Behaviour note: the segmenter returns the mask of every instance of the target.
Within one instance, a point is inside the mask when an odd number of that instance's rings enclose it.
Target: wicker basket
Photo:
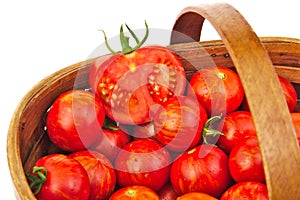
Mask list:
[[[223,4],[211,4],[185,8],[179,15],[174,26],[174,31],[171,37],[171,44],[169,48],[173,50],[183,59],[188,79],[197,69],[193,66],[204,67],[209,56],[216,64],[231,67],[235,67],[240,76],[254,120],[262,154],[268,189],[270,199],[300,199],[300,155],[296,140],[295,134],[285,134],[284,138],[281,133],[294,131],[279,83],[275,72],[286,78],[293,83],[300,98],[300,40],[287,38],[258,38],[243,17],[231,5]],[[44,129],[45,113],[55,98],[62,92],[74,88],[88,88],[88,74],[93,59],[64,68],[45,78],[29,91],[19,104],[11,121],[8,133],[7,148],[9,166],[18,199],[35,199],[26,181],[25,173],[29,171],[36,160],[44,155],[60,151],[49,141]],[[199,41],[203,22],[207,18],[218,32],[223,41],[195,42],[180,36],[179,32],[187,35],[195,41]]]

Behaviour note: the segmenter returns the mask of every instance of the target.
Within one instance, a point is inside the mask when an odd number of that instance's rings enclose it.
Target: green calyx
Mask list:
[[[204,127],[202,133],[203,143],[205,144],[209,144],[208,140],[207,142],[207,137],[210,136],[214,137],[218,135],[224,135],[223,133],[217,130],[209,128],[212,123],[219,121],[222,119],[222,115],[217,115],[219,116],[214,116],[208,119],[204,125]]]
[[[149,33],[149,29],[146,20],[145,22],[146,32],[144,38],[140,41],[136,35],[125,22],[125,25],[126,27],[129,32],[134,39],[136,43],[136,47],[132,47],[129,45],[129,41],[130,37],[129,37],[124,34],[123,25],[121,25],[120,30],[120,40],[122,48],[121,54],[128,54],[134,51],[139,48],[144,44],[148,37]],[[119,53],[121,52],[114,51],[109,44],[105,33],[103,30],[99,30],[103,32],[105,41],[105,44],[109,51],[113,54]]]
[[[28,174],[26,176],[30,183],[30,187],[34,193],[34,195],[37,195],[41,189],[46,180],[47,174],[47,169],[44,167],[40,167],[34,166],[32,172],[32,174]],[[36,174],[36,176],[34,175],[33,174]]]

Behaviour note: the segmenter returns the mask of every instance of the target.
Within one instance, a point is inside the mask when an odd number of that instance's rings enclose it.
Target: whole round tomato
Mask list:
[[[254,123],[250,112],[248,111],[234,111],[223,118],[223,119],[219,124],[218,130],[224,134],[220,135],[217,142],[217,145],[228,154],[229,154],[234,145],[245,138],[256,136],[256,131]]]
[[[251,181],[253,181],[265,183],[265,177],[262,159],[259,146],[258,141],[256,137],[252,137],[244,139],[235,145],[230,153],[229,158],[229,170],[232,177],[236,182]]]
[[[176,192],[180,195],[190,192],[203,192],[208,194],[217,198],[228,188],[232,180],[229,172],[228,165],[228,157],[222,150],[215,146],[206,144],[207,145],[200,145],[182,154],[178,159],[174,161],[171,167],[170,178],[172,185]]]
[[[154,119],[154,127],[156,135],[155,134],[156,139],[164,145],[170,150],[178,152],[182,152],[186,150],[195,146],[201,142],[202,136],[202,129],[207,119],[207,115],[205,109],[196,99],[189,96],[175,96],[172,97],[160,107],[158,109],[155,114]]]
[[[288,108],[290,112],[293,112],[295,110],[297,103],[297,94],[296,90],[292,84],[285,78],[281,76],[278,75],[279,80],[283,93],[285,97]],[[249,108],[248,103],[246,98],[245,98],[243,103],[242,104],[242,108],[245,110],[249,110]]]
[[[71,90],[63,93],[56,98],[49,111],[47,115],[46,124],[47,132],[52,142],[58,147],[63,150],[72,152],[75,151],[83,150],[89,146],[102,135],[102,126],[104,121],[105,115],[104,109],[101,102],[91,93],[83,90]]]
[[[156,192],[152,189],[151,188],[139,185],[135,185],[137,186],[130,186],[122,188],[114,192],[109,199],[110,200],[160,200],[159,197]]]
[[[159,143],[153,140],[149,139],[139,139],[141,140],[136,140],[129,143],[120,151],[115,161],[115,170],[116,168],[118,182],[121,187],[136,185],[141,185],[149,187],[157,191],[167,183],[169,177],[171,158],[169,152],[164,149]]]
[[[42,157],[34,164],[33,170],[33,174],[28,175],[29,182],[32,189],[36,194],[36,198],[40,200],[67,199],[78,200],[86,200],[89,198],[90,190],[90,183],[88,175],[86,171],[81,164],[74,159],[62,154],[53,154]]]
[[[291,113],[291,118],[294,126],[298,141],[299,147],[300,149],[300,112],[295,112]]]
[[[241,182],[236,184],[235,184],[225,191],[220,200],[242,200],[240,199],[246,200],[250,200],[248,199],[255,200],[268,200],[268,193],[266,185],[262,183],[258,182]]]
[[[235,111],[241,104],[243,100],[244,96],[244,91],[238,75],[238,74],[229,68],[221,66],[213,66],[199,69],[192,77],[189,82],[191,86],[188,90],[188,93],[195,93],[197,97],[200,102],[205,108],[209,116],[212,116],[229,113]]]
[[[150,122],[151,120],[149,112],[154,104],[164,102],[170,97],[174,95],[182,95],[185,89],[186,82],[186,78],[183,66],[177,55],[173,53],[170,49],[160,46],[149,46],[139,48],[132,52],[126,54],[120,53],[113,55],[104,62],[95,62],[92,67],[90,74],[90,83],[94,88],[96,94],[102,101],[107,115],[112,119],[121,123],[128,124],[140,124]]]
[[[218,199],[214,197],[205,193],[199,192],[190,192],[185,194],[184,194],[178,197],[176,200],[216,200]]]
[[[99,152],[103,154],[113,163],[115,159],[120,150],[128,143],[130,142],[131,138],[127,133],[125,133],[121,127],[116,125],[112,125],[110,126],[103,126],[102,131],[103,129],[103,136],[99,138],[96,142],[91,145],[88,149],[91,150]]]
[[[115,188],[116,184],[116,175],[112,165],[110,161],[103,154],[93,151],[84,150],[82,151],[74,152],[68,156],[78,161],[84,168],[87,172],[89,177],[90,183],[90,193],[89,200],[96,200],[107,199],[113,192]]]

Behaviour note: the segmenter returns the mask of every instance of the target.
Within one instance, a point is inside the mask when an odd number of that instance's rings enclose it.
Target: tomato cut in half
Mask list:
[[[149,112],[154,104],[164,102],[170,97],[174,95],[182,95],[185,89],[186,82],[186,78],[183,66],[177,55],[167,48],[160,46],[146,46],[138,49],[128,54],[116,54],[109,58],[109,61],[102,62],[100,67],[96,65],[98,64],[96,60],[92,68],[99,68],[98,70],[92,70],[90,71],[96,74],[89,74],[94,80],[95,93],[102,101],[107,115],[112,119],[121,123],[128,124],[139,124],[151,122]]]

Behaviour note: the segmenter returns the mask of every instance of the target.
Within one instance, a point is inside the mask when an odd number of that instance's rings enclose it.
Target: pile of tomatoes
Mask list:
[[[28,174],[28,181],[33,191],[38,199],[92,199],[176,199],[180,200],[189,199],[233,199],[238,196],[242,199],[268,199],[264,171],[255,129],[238,74],[230,68],[219,66],[213,66],[200,69],[187,81],[184,69],[178,56],[166,47],[158,46],[141,47],[141,42],[129,28],[138,45],[132,49],[128,44],[128,39],[121,30],[122,52],[114,52],[113,56],[97,58],[91,68],[89,79],[90,87],[86,90],[71,90],[63,93],[55,99],[47,114],[45,127],[50,139],[64,153],[47,155],[39,159],[34,165],[32,174]],[[300,113],[296,112],[297,93],[291,83],[279,76],[280,81],[299,139],[300,135]]]

